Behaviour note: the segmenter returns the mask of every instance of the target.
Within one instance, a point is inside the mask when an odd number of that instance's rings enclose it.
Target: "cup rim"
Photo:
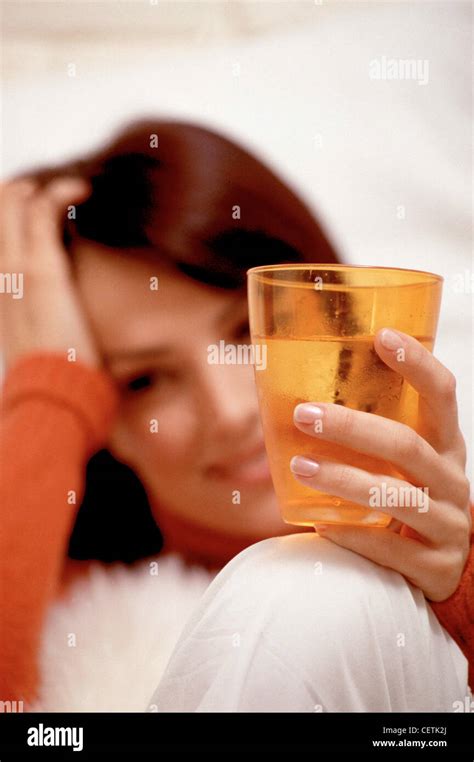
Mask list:
[[[431,280],[422,279],[402,284],[393,284],[389,283],[383,284],[350,284],[349,288],[403,288],[424,285],[435,282],[444,283],[444,277],[438,274],[427,271],[408,268],[401,268],[388,266],[356,265],[350,265],[342,263],[311,263],[302,262],[300,263],[290,263],[286,264],[282,263],[271,265],[262,265],[250,268],[246,272],[247,277],[254,274],[263,274],[277,270],[282,270],[295,271],[308,269],[313,270],[359,270],[382,271],[398,273],[410,273],[414,275],[425,276]],[[285,282],[271,281],[278,285],[282,284]],[[346,284],[329,284],[332,286],[340,286]],[[285,285],[292,285],[289,282]]]

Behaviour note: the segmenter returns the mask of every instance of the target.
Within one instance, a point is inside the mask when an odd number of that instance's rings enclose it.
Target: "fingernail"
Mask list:
[[[83,177],[77,176],[73,176],[69,175],[54,179],[51,184],[60,189],[72,189],[77,190],[85,188],[89,188],[91,185],[90,181]]]
[[[305,457],[301,456],[294,456],[291,460],[290,464],[290,468],[293,473],[300,476],[308,477],[312,477],[318,472],[320,467],[318,463]]]
[[[314,423],[316,420],[320,420],[323,416],[324,412],[321,408],[313,404],[301,403],[296,406],[294,410],[294,420],[299,423],[310,424]]]
[[[328,526],[327,525],[319,524],[314,524],[314,527],[316,531],[320,534],[324,533],[328,528]]]
[[[380,340],[382,344],[386,349],[391,350],[395,350],[401,348],[404,344],[403,338],[396,332],[391,329],[386,328],[381,331],[380,336]]]

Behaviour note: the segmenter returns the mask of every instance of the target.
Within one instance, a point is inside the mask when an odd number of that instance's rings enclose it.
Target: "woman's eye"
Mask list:
[[[126,382],[125,388],[131,392],[137,392],[150,387],[153,382],[153,376],[150,374],[143,374],[132,379]]]
[[[248,319],[239,324],[234,332],[235,339],[247,338],[250,336],[250,332],[249,323]]]

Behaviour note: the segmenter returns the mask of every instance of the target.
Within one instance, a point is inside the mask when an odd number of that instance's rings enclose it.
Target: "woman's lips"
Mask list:
[[[263,483],[271,483],[271,476],[266,451],[262,445],[259,449],[242,455],[236,454],[232,460],[224,464],[216,464],[211,466],[207,471],[208,475],[223,481],[230,481],[238,488],[239,484],[252,485]]]

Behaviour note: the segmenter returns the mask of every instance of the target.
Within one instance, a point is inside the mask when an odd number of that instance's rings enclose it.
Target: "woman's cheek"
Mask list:
[[[147,400],[137,400],[125,405],[119,418],[111,440],[113,452],[119,459],[124,460],[138,471],[144,473],[150,466],[157,471],[162,469],[178,470],[184,466],[194,450],[192,416],[185,406],[179,404],[177,400],[158,406],[151,398]]]

